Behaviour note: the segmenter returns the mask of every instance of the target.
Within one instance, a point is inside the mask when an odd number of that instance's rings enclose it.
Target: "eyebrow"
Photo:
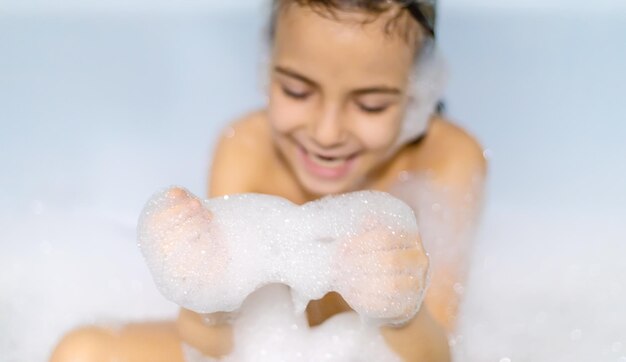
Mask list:
[[[274,68],[276,72],[280,73],[289,77],[297,79],[310,85],[317,86],[318,86],[318,84],[312,80],[296,72],[284,67],[280,66],[277,66]]]
[[[375,86],[354,90],[356,91],[351,92],[357,95],[363,95],[375,93],[379,93],[395,95],[399,95],[403,92],[400,89],[392,87],[384,86]],[[279,73],[295,79],[299,80],[315,87],[319,87],[318,83],[310,79],[305,76],[298,73],[282,66],[277,66],[273,69]]]
[[[357,95],[365,95],[375,93],[379,93],[394,95],[399,95],[402,93],[399,89],[391,87],[381,86],[376,86],[378,87],[374,87],[359,89],[353,92]]]

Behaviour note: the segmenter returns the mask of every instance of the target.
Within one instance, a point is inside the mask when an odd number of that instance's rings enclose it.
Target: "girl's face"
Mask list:
[[[415,50],[399,33],[384,31],[392,14],[385,13],[375,19],[360,13],[337,13],[339,19],[323,16],[308,8],[294,4],[283,10],[277,20],[275,41],[273,49],[270,80],[269,114],[275,145],[303,187],[309,192],[316,195],[346,192],[357,189],[370,177],[375,177],[376,170],[387,158],[399,133],[408,98],[407,94]]]

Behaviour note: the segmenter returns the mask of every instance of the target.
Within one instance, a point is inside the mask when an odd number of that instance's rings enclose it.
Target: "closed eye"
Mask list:
[[[307,91],[308,92],[297,92],[290,89],[284,86],[281,86],[282,90],[285,95],[291,98],[298,100],[304,100],[310,96],[311,92]]]
[[[377,114],[377,113],[381,113],[388,109],[390,107],[387,104],[378,106],[371,106],[365,105],[361,103],[357,103],[359,109],[366,113]]]

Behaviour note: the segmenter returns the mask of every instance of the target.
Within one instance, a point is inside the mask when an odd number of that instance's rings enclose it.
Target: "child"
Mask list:
[[[328,195],[366,189],[392,192],[414,207],[419,221],[444,223],[449,233],[425,232],[421,236],[430,255],[432,279],[424,305],[413,319],[401,327],[382,327],[381,331],[389,347],[406,361],[448,361],[450,357],[447,336],[453,329],[467,258],[466,233],[475,215],[486,165],[481,148],[472,137],[434,113],[438,78],[416,87],[423,75],[419,72],[432,56],[432,8],[414,1],[348,0],[274,0],[271,22],[271,58],[267,107],[233,123],[220,139],[212,164],[209,197],[241,193],[262,193],[280,196],[300,204]],[[233,348],[232,331],[227,314],[203,316],[183,309],[177,322],[131,325],[117,331],[94,328],[81,329],[66,336],[53,355],[51,361],[183,361],[182,344],[206,356],[217,357],[227,355]],[[308,304],[307,313],[310,325],[318,325],[333,315],[350,309],[340,295],[332,292],[322,299]],[[182,190],[172,192],[179,200],[178,207],[198,207]],[[411,255],[415,263],[428,263],[422,255]]]

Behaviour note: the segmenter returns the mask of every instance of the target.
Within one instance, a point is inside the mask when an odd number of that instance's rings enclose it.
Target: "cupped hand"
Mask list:
[[[421,305],[426,286],[429,261],[416,231],[409,231],[397,224],[385,223],[375,215],[364,223],[360,232],[342,240],[335,263],[337,269],[336,280],[338,291],[353,309],[367,319],[384,323],[399,324],[413,317]]]
[[[138,230],[140,247],[152,272],[156,283],[163,294],[171,300],[185,307],[193,308],[196,301],[204,299],[198,294],[204,294],[207,285],[219,281],[228,265],[228,255],[225,243],[220,236],[218,225],[212,221],[213,215],[198,198],[181,188],[172,188],[154,196],[146,206],[140,220]]]

